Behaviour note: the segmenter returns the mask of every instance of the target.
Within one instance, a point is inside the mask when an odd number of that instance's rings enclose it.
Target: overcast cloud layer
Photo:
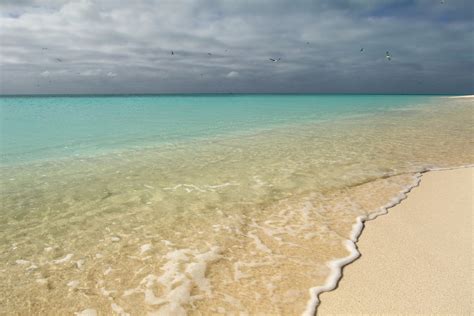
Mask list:
[[[235,92],[414,93],[473,93],[474,51],[473,0],[334,0],[330,1],[226,0],[181,0],[159,1],[81,0],[75,1],[53,0],[2,0],[0,7],[1,46],[0,59],[0,86],[2,94],[146,93]],[[390,52],[392,60],[385,58],[386,51]],[[269,58],[282,59],[273,63]]]

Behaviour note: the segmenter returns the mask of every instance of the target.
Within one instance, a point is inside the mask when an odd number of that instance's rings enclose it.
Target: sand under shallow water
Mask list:
[[[433,103],[391,110],[370,115],[358,115],[338,120],[272,128],[252,133],[215,138],[111,154],[6,166],[1,168],[0,263],[0,313],[46,314],[53,309],[61,314],[92,310],[105,314],[184,313],[225,313],[232,312],[298,314],[304,311],[310,298],[308,289],[324,283],[330,271],[326,262],[349,255],[344,243],[350,235],[356,217],[379,211],[382,206],[400,197],[400,193],[415,183],[417,172],[435,166],[445,167],[472,164],[472,102],[466,99],[452,100],[440,97]]]

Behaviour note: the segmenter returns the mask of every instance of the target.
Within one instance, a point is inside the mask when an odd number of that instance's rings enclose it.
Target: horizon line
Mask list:
[[[473,95],[474,93],[464,93],[460,94],[454,93],[360,93],[338,92],[264,92],[200,92],[168,93],[163,93],[89,93],[53,94],[0,94],[0,97],[80,97],[95,96],[99,97],[102,96],[106,97],[121,96],[176,96],[217,95],[391,95],[429,96],[429,95],[436,96],[458,96]]]

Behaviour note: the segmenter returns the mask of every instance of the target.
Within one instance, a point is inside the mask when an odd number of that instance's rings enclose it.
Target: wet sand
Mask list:
[[[453,170],[428,172],[423,176],[419,187],[414,188],[405,201],[390,210],[389,214],[367,223],[358,243],[358,247],[362,256],[344,269],[342,278],[337,289],[320,295],[321,303],[318,309],[318,315],[345,314],[448,314],[467,315],[473,312],[472,294],[473,282],[473,224],[474,168],[463,168]]]

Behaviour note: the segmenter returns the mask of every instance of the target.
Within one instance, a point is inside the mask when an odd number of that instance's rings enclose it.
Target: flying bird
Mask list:
[[[281,58],[276,59],[272,58],[269,58],[269,60],[273,62],[277,62],[281,60]]]
[[[174,55],[174,51],[171,51],[171,55]]]
[[[62,62],[62,59],[60,58],[56,58],[54,59],[58,62]]]
[[[212,56],[212,54],[210,52],[206,53],[210,56]]]
[[[389,51],[386,51],[386,56],[385,56],[387,60],[389,60],[390,62],[391,58],[391,55]]]
[[[360,52],[363,52],[364,50],[364,48],[362,48],[361,47]]]

